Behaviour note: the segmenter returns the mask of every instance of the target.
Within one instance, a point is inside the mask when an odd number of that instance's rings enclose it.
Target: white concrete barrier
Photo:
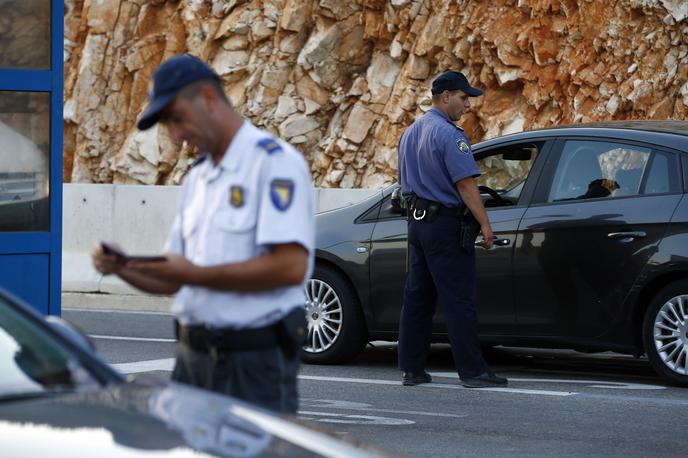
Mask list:
[[[170,298],[155,299],[135,289],[113,276],[101,276],[92,266],[90,259],[90,250],[102,240],[118,242],[126,252],[140,254],[156,254],[161,251],[175,216],[179,200],[180,186],[154,186],[91,184],[64,184],[63,189],[63,229],[62,278],[63,307],[91,306],[136,308],[142,305],[149,309],[166,309]],[[351,205],[380,191],[375,189],[326,189],[316,188],[314,194],[316,213]],[[106,298],[103,294],[119,296]]]

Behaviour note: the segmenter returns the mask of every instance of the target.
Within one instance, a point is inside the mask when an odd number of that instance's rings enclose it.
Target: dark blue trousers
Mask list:
[[[176,351],[176,361],[172,376],[172,380],[232,396],[277,412],[296,414],[298,407],[297,376],[299,364],[298,358],[287,358],[279,347],[254,350],[224,351],[213,357],[210,353],[198,352],[178,341]]]
[[[431,339],[432,325],[436,299],[439,298],[447,323],[448,333],[456,368],[461,378],[477,376],[489,369],[482,356],[477,331],[477,317],[475,307],[475,255],[473,250],[467,251],[461,247],[459,237],[460,222],[456,217],[440,215],[431,222],[410,220],[408,228],[409,272],[407,276],[400,322],[399,345],[399,370],[406,372],[419,372],[424,370]]]

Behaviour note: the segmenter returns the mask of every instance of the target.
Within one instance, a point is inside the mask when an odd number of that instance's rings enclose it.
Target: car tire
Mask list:
[[[308,328],[306,343],[301,352],[301,360],[306,363],[317,364],[331,364],[343,362],[351,359],[360,353],[367,342],[367,333],[361,307],[353,288],[343,275],[331,267],[316,265],[313,275],[306,285],[307,301],[306,305]]]
[[[682,386],[688,386],[688,280],[679,280],[671,283],[659,291],[651,301],[645,315],[643,323],[643,342],[646,354],[652,366],[658,374],[671,383]]]

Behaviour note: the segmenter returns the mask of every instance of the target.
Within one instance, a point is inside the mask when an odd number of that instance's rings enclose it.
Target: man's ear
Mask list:
[[[208,84],[202,86],[199,91],[198,96],[201,101],[206,109],[210,112],[214,111],[215,108],[219,99],[215,88]]]
[[[441,93],[440,100],[443,103],[441,104],[447,105],[449,101],[450,94],[449,91],[444,91]]]

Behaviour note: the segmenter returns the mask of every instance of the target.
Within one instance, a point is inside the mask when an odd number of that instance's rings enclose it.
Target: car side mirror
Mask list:
[[[390,198],[392,210],[396,213],[402,214],[406,214],[406,201],[403,197],[400,187],[397,187],[392,193]]]

